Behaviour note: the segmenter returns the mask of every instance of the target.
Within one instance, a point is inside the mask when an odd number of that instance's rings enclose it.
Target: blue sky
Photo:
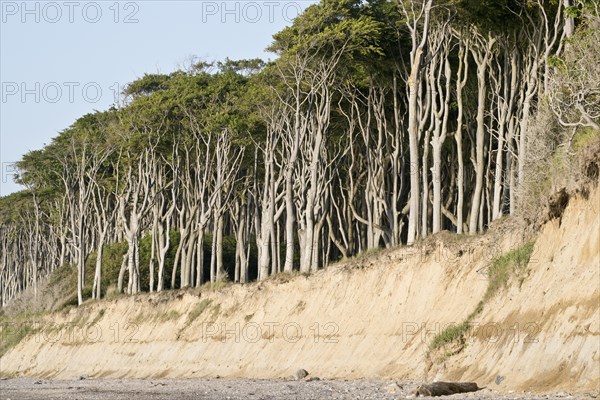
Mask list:
[[[193,55],[206,60],[254,58],[274,58],[263,50],[271,43],[272,35],[291,23],[295,16],[317,0],[229,1],[166,1],[158,0],[136,1],[10,1],[0,0],[0,80],[2,85],[0,108],[0,161],[3,169],[0,184],[0,197],[22,189],[11,180],[12,164],[28,151],[41,148],[78,117],[88,112],[107,109],[115,100],[115,95],[122,86],[146,73],[168,73],[186,64]]]

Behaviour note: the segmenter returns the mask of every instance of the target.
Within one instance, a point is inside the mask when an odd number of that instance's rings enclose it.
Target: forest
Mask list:
[[[443,230],[471,235],[483,232],[492,222],[508,214],[527,216],[551,189],[552,181],[544,171],[562,160],[556,154],[569,154],[600,132],[600,6],[596,0],[325,0],[306,9],[290,26],[275,34],[270,48],[275,60],[197,60],[170,74],[147,74],[126,86],[118,105],[80,117],[42,149],[29,152],[17,164],[16,180],[26,189],[0,199],[0,296],[2,306],[26,290],[37,292],[38,284],[57,271],[72,271],[77,303],[105,297],[109,292],[132,294],[200,286],[207,283],[260,281],[279,273],[312,273],[333,263],[375,249],[410,244]]]

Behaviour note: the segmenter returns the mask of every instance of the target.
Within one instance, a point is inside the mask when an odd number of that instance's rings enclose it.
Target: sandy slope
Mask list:
[[[507,293],[498,297],[486,307],[480,320],[482,326],[491,326],[488,330],[480,329],[465,350],[437,370],[439,374],[449,379],[465,376],[475,380],[488,381],[496,375],[506,376],[503,385],[538,390],[557,388],[582,389],[600,389],[600,198],[597,189],[588,200],[580,198],[571,201],[561,221],[556,219],[546,224],[536,243],[534,252],[529,266],[533,271],[520,288],[514,284]]]
[[[429,342],[443,327],[463,320],[482,298],[487,286],[485,268],[492,258],[518,246],[524,239],[521,230],[504,221],[482,237],[470,238],[443,233],[410,248],[395,249],[333,267],[309,277],[297,276],[286,282],[281,280],[209,291],[146,295],[89,305],[58,314],[38,323],[42,331],[29,337],[0,359],[0,375],[50,378],[71,378],[83,375],[114,378],[205,377],[215,376],[257,378],[284,378],[301,366],[321,378],[467,379],[502,390],[597,390],[600,383],[600,241],[599,232],[600,198],[597,189],[586,199],[572,199],[560,223],[557,219],[547,223],[537,241],[530,265],[531,273],[520,286],[516,284],[489,303],[480,316],[465,349],[441,363],[430,363],[426,355]],[[203,310],[192,322],[189,317]],[[498,376],[505,377],[496,385]]]

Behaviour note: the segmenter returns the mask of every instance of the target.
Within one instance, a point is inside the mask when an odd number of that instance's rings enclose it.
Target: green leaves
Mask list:
[[[316,5],[310,6],[294,21],[293,25],[274,35],[274,42],[268,49],[283,56],[291,55],[300,51],[311,51],[325,56],[344,48],[348,58],[352,59],[355,55],[382,54],[379,42],[382,27],[380,22],[368,15],[364,10],[361,2],[354,0],[329,0]]]
[[[476,25],[481,31],[486,32],[490,31],[495,32],[500,32],[522,27],[522,21],[520,16],[528,6],[528,0],[452,0],[452,4],[457,10],[459,20],[466,25]]]
[[[137,97],[151,94],[157,91],[166,89],[169,76],[160,74],[145,74],[143,77],[127,85],[123,91],[123,95]]]

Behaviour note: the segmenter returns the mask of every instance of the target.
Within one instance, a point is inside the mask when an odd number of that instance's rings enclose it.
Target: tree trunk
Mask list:
[[[408,78],[408,89],[409,93],[408,108],[408,124],[411,189],[410,190],[410,205],[407,244],[412,245],[418,237],[418,220],[420,208],[419,170],[418,133],[419,124],[418,119],[417,103],[419,90],[419,85],[421,81],[422,58],[429,31],[430,16],[432,4],[432,0],[428,0],[423,6],[424,25],[423,25],[420,43],[417,43],[418,37],[417,26],[419,21],[414,20],[414,25],[407,24],[411,32],[412,43],[410,76]]]

